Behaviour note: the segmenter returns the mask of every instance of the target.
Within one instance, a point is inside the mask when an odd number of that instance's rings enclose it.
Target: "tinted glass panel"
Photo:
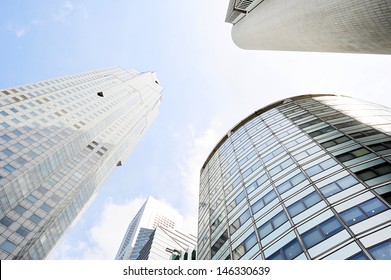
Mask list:
[[[391,260],[391,241],[389,240],[387,241],[375,246],[368,250],[374,259],[387,260]]]

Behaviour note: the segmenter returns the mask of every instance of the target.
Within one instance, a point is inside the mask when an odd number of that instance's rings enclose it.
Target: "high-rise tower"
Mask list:
[[[139,256],[140,252],[146,243],[150,240],[151,234],[154,234],[155,229],[159,226],[169,229],[176,229],[182,227],[183,217],[164,204],[158,201],[152,197],[148,197],[146,201],[142,206],[130,223],[124,237],[116,256],[115,259],[120,260],[136,260]]]
[[[391,2],[387,0],[358,1],[354,0],[268,0],[230,0],[226,18],[226,22],[232,23],[232,39],[240,48],[247,49],[298,51],[336,52],[361,53],[391,54]]]
[[[209,156],[201,170],[199,209],[198,259],[391,259],[391,109],[375,104],[348,97],[331,95],[307,95],[289,98],[266,106],[244,119],[225,135]]]
[[[117,67],[100,70],[0,90],[0,259],[40,259],[44,258],[74,219],[87,204],[113,168],[122,164],[158,113],[161,101],[161,87],[154,73],[140,73],[134,70],[129,71]]]

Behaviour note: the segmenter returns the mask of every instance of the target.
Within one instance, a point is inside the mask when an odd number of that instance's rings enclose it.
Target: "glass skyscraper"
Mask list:
[[[278,50],[289,51],[346,52],[351,53],[366,53],[391,54],[391,2],[387,0],[364,0],[360,1],[350,0],[264,0],[230,0],[225,21],[233,24],[232,31],[232,38],[236,45],[244,49]]]
[[[225,135],[208,157],[201,170],[199,209],[198,259],[391,259],[391,109],[383,106],[345,96],[329,95],[305,95],[285,99],[266,106],[244,119]]]
[[[76,217],[90,201],[112,169],[122,164],[158,113],[161,101],[161,87],[155,73],[141,73],[135,70],[127,71],[119,67],[115,67],[4,89],[0,93],[0,259],[43,259]]]

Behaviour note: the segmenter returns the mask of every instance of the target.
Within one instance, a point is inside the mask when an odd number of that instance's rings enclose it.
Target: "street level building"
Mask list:
[[[232,31],[232,38],[236,45],[244,49],[295,51],[335,52],[350,53],[391,54],[391,2],[387,0],[363,0],[359,1],[353,0],[258,0],[230,0],[226,18],[226,22],[233,24]]]
[[[88,204],[108,175],[117,166],[121,166],[158,113],[161,101],[161,87],[155,73],[141,73],[135,70],[127,71],[119,67],[99,70],[24,85],[0,90],[0,259],[44,259],[68,227]]]
[[[245,118],[223,137],[208,157],[201,170],[199,205],[198,259],[372,259],[391,259],[391,109],[383,106],[345,96],[329,95],[304,95],[285,99],[266,106]]]

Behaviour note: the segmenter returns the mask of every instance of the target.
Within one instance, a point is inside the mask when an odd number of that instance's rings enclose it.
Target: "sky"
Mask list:
[[[185,216],[185,231],[196,234],[198,201],[199,176],[202,165],[219,140],[236,124],[253,112],[275,101],[295,95],[324,93],[341,94],[363,99],[391,107],[391,55],[320,53],[265,51],[249,51],[238,48],[231,39],[231,25],[224,21],[229,0],[144,0],[140,1],[130,0],[102,1],[86,0],[1,0],[0,5],[0,63],[0,88],[4,88],[114,66],[156,72],[163,88],[163,100],[159,115],[123,166],[114,170],[87,209],[83,211],[50,253],[47,259],[114,259],[129,223],[143,202],[150,195],[172,207]]]

